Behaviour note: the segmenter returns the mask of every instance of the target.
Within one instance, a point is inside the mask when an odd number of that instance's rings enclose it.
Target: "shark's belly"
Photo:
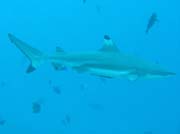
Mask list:
[[[105,69],[93,68],[89,68],[87,72],[93,75],[95,75],[103,77],[115,78],[125,76],[126,76],[131,72],[128,70],[115,70]]]

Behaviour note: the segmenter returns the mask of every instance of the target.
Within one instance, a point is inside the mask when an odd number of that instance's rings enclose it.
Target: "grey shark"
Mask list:
[[[170,72],[162,68],[157,64],[148,62],[140,58],[133,56],[125,54],[119,50],[119,49],[114,43],[111,38],[107,35],[104,36],[104,43],[101,49],[98,50],[93,52],[80,52],[68,53],[64,51],[59,47],[56,48],[56,52],[52,55],[50,56],[32,47],[26,43],[12,35],[13,34],[8,34],[10,40],[15,46],[19,48],[24,55],[29,59],[30,63],[30,65],[27,70],[27,73],[30,73],[37,69],[43,62],[48,61],[50,62],[57,71],[63,70],[66,68],[71,68],[76,71],[80,73],[86,73],[97,76],[101,77],[110,78],[119,78],[124,77],[129,79],[130,80],[135,80],[139,78],[152,78],[165,77],[173,75],[176,73]]]

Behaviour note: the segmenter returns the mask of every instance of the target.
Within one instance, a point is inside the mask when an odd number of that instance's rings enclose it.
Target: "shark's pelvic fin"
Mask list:
[[[11,42],[16,45],[16,47],[20,49],[23,54],[29,59],[31,63],[26,72],[28,73],[32,72],[44,62],[47,57],[45,54],[38,50],[32,47],[26,43],[17,38],[13,35],[12,34],[8,34],[8,36]]]
[[[104,35],[104,45],[103,46],[100,50],[100,51],[107,52],[119,52],[119,50],[117,46],[116,46],[112,40],[109,35]]]

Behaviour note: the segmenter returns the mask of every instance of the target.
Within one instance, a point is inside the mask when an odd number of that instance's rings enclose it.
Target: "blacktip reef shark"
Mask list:
[[[105,35],[104,38],[104,42],[103,46],[99,50],[92,52],[80,52],[68,53],[64,51],[59,47],[56,48],[56,52],[52,55],[50,56],[32,47],[23,41],[17,38],[13,35],[12,34],[8,34],[8,36],[10,40],[15,46],[19,48],[24,55],[29,59],[30,63],[30,65],[27,70],[27,73],[30,73],[37,69],[43,62],[48,61],[51,63],[56,70],[62,70],[65,68],[71,68],[76,71],[80,73],[87,73],[101,77],[110,78],[116,78],[125,77],[129,79],[130,80],[135,80],[139,78],[153,78],[164,77],[168,76],[175,75],[175,73],[167,71],[161,68],[158,64],[152,63],[147,62],[137,57],[128,55],[121,52],[117,46],[114,43],[110,37],[111,36]]]

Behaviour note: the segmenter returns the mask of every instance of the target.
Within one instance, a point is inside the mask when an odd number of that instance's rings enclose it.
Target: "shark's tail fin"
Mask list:
[[[47,55],[46,55],[40,51],[32,47],[26,43],[17,38],[13,35],[12,34],[8,34],[8,36],[11,42],[16,45],[17,49],[18,47],[22,53],[29,59],[31,63],[26,72],[29,73],[33,72],[38,67],[47,59]]]

